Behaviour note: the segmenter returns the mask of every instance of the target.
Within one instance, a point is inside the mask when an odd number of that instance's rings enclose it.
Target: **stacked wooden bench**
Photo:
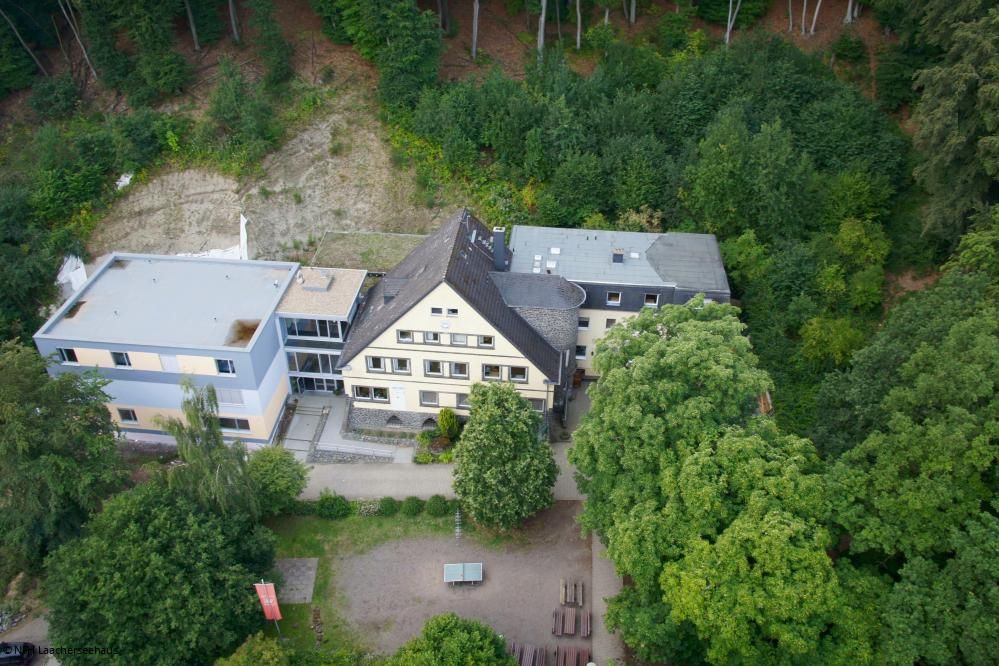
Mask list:
[[[555,657],[554,666],[586,666],[590,660],[590,654],[588,649],[584,647],[564,646],[558,645],[555,650]]]
[[[507,644],[507,652],[517,661],[519,666],[546,666],[547,648],[524,644],[520,644],[512,642]]]

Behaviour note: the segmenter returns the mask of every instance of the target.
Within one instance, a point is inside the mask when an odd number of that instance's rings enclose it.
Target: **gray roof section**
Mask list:
[[[78,292],[59,309],[40,330],[36,337],[51,337],[70,341],[112,343],[179,348],[251,347],[261,326],[275,310],[299,265],[288,262],[252,261],[115,253],[87,280]]]
[[[493,266],[492,233],[465,209],[461,209],[408,255],[368,292],[366,299],[353,325],[340,357],[339,367],[346,365],[403,315],[425,298],[441,282],[447,283],[551,380],[558,379],[561,355],[522,318],[505,303],[499,289],[490,277]]]
[[[519,273],[560,275],[574,282],[620,285],[673,286],[700,291],[730,291],[717,241],[714,235],[673,232],[663,234],[540,227],[516,225],[513,229],[510,243],[513,253],[510,270]],[[623,255],[623,261],[618,263],[613,261],[615,251]]]
[[[510,307],[535,308],[554,310],[565,310],[579,307],[587,296],[583,289],[560,276],[552,275],[535,275],[527,273],[495,272],[490,273],[491,278],[498,288],[505,303]]]

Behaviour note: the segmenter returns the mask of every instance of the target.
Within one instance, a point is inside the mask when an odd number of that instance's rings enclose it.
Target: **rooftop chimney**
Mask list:
[[[505,227],[494,227],[493,232],[493,242],[494,270],[499,271],[507,271],[507,249],[505,243]]]

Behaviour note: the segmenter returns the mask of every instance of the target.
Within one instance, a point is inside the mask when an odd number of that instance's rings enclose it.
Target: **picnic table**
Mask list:
[[[454,584],[466,582],[475,584],[483,581],[483,566],[481,562],[478,563],[458,563],[444,564],[444,582],[453,586]]]

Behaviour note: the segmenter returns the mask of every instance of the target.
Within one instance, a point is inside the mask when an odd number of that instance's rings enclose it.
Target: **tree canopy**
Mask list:
[[[507,654],[504,641],[493,629],[477,621],[459,617],[452,612],[434,617],[427,621],[421,634],[411,640],[386,662],[388,666],[514,666],[515,660]]]
[[[85,535],[60,547],[47,561],[46,598],[50,608],[51,638],[56,645],[99,645],[115,648],[114,657],[101,657],[114,664],[148,664],[209,663],[216,657],[230,653],[247,635],[262,624],[261,615],[252,584],[270,570],[274,554],[274,537],[268,530],[245,519],[226,518],[205,511],[193,501],[153,481],[114,497],[87,525]],[[68,665],[91,663],[88,655],[65,654],[59,660]]]
[[[534,514],[551,505],[554,499],[553,492],[557,471],[551,448],[540,436],[541,417],[510,383],[474,384],[470,397],[471,410],[468,422],[455,449],[454,489],[464,508],[476,522],[486,526],[507,529],[515,527]]]
[[[77,535],[89,513],[97,510],[108,495],[121,487],[125,479],[124,467],[117,451],[117,432],[105,403],[110,398],[102,391],[107,382],[95,376],[66,373],[51,378],[45,371],[47,362],[33,349],[11,342],[4,342],[0,347],[0,461],[0,548],[26,564],[37,565],[49,551]]]
[[[173,418],[163,419],[162,427],[177,441],[178,456],[185,464],[168,469],[166,476],[167,482],[172,489],[187,496],[207,510],[227,514],[244,514],[254,519],[259,515],[260,507],[257,489],[249,469],[247,452],[244,444],[237,440],[227,445],[224,441],[218,416],[218,403],[214,386],[196,387],[189,382],[183,385],[187,394],[181,404],[184,420]]]

